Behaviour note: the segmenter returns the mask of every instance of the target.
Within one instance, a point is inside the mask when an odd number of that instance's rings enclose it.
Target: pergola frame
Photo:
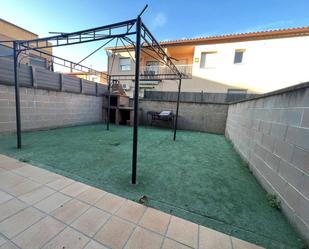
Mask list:
[[[18,57],[21,52],[24,52],[29,50],[40,51],[40,49],[78,44],[102,40],[118,38],[127,38],[126,41],[131,40],[128,36],[135,35],[136,39],[135,44],[135,70],[134,109],[133,145],[132,150],[132,172],[131,183],[136,185],[137,163],[138,128],[138,113],[140,70],[141,40],[143,39],[148,46],[171,70],[174,75],[174,79],[178,79],[179,81],[176,117],[174,128],[174,141],[176,137],[177,126],[182,74],[177,68],[169,56],[165,52],[155,38],[148,29],[142,22],[141,16],[148,6],[146,6],[137,17],[138,18],[125,21],[90,29],[69,33],[63,33],[59,35],[49,37],[30,40],[17,40],[13,41],[14,76],[15,90],[16,118],[17,144],[19,150],[22,146],[21,125],[20,102],[19,84],[17,67],[18,65]],[[110,87],[111,81],[109,76],[108,85],[108,93],[110,97]],[[135,24],[135,31],[131,31],[131,30]]]

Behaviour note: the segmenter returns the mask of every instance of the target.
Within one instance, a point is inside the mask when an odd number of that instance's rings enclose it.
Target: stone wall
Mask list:
[[[286,215],[291,223],[296,227],[305,238],[309,241],[309,83],[299,85],[268,94],[258,98],[233,104],[229,106],[226,128],[226,135],[234,145],[236,149],[248,163],[253,173],[263,186],[267,192],[275,194],[281,199],[282,210]]]
[[[179,110],[178,127],[179,129],[208,132],[220,134],[224,134],[228,107],[228,104],[203,103],[199,103],[181,102]],[[139,107],[141,111],[140,114],[140,120],[141,124],[145,125],[149,124],[150,120],[147,120],[147,111],[155,111],[159,112],[165,110],[170,110],[176,113],[176,102],[172,101],[159,101],[153,100],[141,99],[140,102]],[[168,125],[162,122],[157,125]]]
[[[92,123],[102,121],[102,97],[98,97],[89,95],[38,89],[21,87],[20,89],[22,130],[29,130],[50,128],[59,127]],[[15,100],[14,87],[12,86],[0,85],[0,133],[12,132],[16,132]]]

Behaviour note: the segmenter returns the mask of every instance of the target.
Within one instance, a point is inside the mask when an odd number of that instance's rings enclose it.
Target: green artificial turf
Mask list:
[[[267,201],[266,194],[232,146],[223,135],[218,135],[196,132],[178,131],[176,143],[172,139],[172,131],[168,130],[142,127],[139,128],[138,165],[137,169],[138,184],[134,186],[130,184],[131,170],[132,128],[128,127],[111,126],[110,132],[105,130],[105,125],[99,124],[43,131],[29,132],[23,134],[23,147],[20,151],[16,149],[16,139],[14,135],[0,137],[0,153],[5,154],[64,175],[136,201],[143,195],[147,196],[149,200],[148,205],[245,240],[262,245],[270,249],[301,248],[302,243],[298,235],[288,223],[281,212],[270,207]]]

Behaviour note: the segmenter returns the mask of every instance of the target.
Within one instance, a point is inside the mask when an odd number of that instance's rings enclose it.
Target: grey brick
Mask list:
[[[298,89],[300,90],[290,92],[289,97],[289,106],[292,107],[309,107],[309,88],[301,88],[303,89]]]
[[[301,202],[301,198],[302,198],[300,194],[295,188],[288,184],[286,186],[285,184],[284,198],[286,201],[294,210],[299,216],[300,212],[300,209],[299,209]]]
[[[8,107],[9,105],[9,100],[5,99],[0,99],[0,108]]]
[[[255,147],[254,152],[259,158],[264,159],[266,155],[267,151],[268,150],[264,149],[261,145],[257,144],[255,144]]]
[[[265,121],[261,121],[259,127],[259,131],[265,134],[269,134],[271,129],[271,123]]]
[[[309,150],[309,129],[294,127],[288,127],[286,138],[288,142],[289,141],[294,144],[305,149]]]
[[[281,160],[279,168],[279,175],[283,178],[290,184],[300,191],[300,192],[302,191],[301,186],[303,178],[304,173],[299,170],[292,165],[285,161]]]
[[[301,125],[303,127],[309,128],[309,108],[305,108],[307,109],[304,109],[302,120]]]
[[[278,138],[284,139],[286,134],[287,129],[287,125],[275,123],[272,123],[271,126],[270,135]]]
[[[305,174],[303,174],[301,182],[301,188],[300,186],[302,194],[308,199],[309,199],[309,175]]]
[[[296,109],[286,109],[281,112],[280,122],[281,122],[285,124],[297,126],[299,126],[301,122],[302,114],[302,110]]]
[[[302,195],[300,199],[299,211],[299,215],[308,225],[309,223],[309,200],[304,198]]]
[[[298,232],[299,231],[304,239],[307,241],[309,241],[309,224],[306,224],[298,215],[294,214],[291,222],[291,218],[290,221],[296,228]]]
[[[0,83],[0,92],[3,93],[1,92],[6,93],[7,93],[9,88],[9,87],[5,85],[1,85]]]
[[[276,155],[288,162],[290,162],[291,161],[294,147],[295,146],[287,142],[280,139],[276,139],[275,141],[274,152]]]
[[[266,174],[268,180],[276,191],[281,195],[284,195],[285,189],[288,183],[287,182],[287,181],[280,176],[279,175],[279,174],[268,167],[264,169],[267,174],[267,176]]]
[[[259,130],[260,120],[254,119],[253,118],[251,125],[252,129],[257,130]]]
[[[263,134],[262,141],[262,143],[263,147],[267,149],[268,151],[273,152],[275,139],[269,135],[265,134]]]
[[[292,158],[292,164],[294,165],[305,172],[305,173],[309,175],[309,152],[298,147],[294,147]]]
[[[266,151],[265,155],[264,160],[268,165],[270,167],[276,172],[278,171],[280,163],[280,158],[276,155],[268,151]]]

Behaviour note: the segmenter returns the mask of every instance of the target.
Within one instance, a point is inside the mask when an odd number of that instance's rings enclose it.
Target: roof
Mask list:
[[[213,43],[226,42],[254,40],[272,39],[279,38],[283,38],[299,36],[309,36],[309,26],[305,26],[307,27],[302,27],[283,29],[271,30],[255,32],[241,33],[223,35],[204,37],[175,40],[165,41],[160,42],[161,46],[174,45],[181,45],[188,44],[192,45],[199,44],[204,44]]]
[[[30,31],[19,26],[12,23],[1,18],[0,17],[0,22],[3,22],[15,27],[29,33],[33,35],[38,36],[37,34]]]
[[[303,36],[309,36],[309,26],[301,27],[282,29],[271,30],[255,32],[241,33],[213,36],[194,38],[182,39],[165,41],[161,41],[160,44],[163,47],[173,46],[196,45],[223,43],[256,40],[270,39],[283,38]],[[124,47],[119,45],[117,49],[124,49]],[[114,47],[106,48],[107,49],[114,50]],[[127,46],[128,48],[132,48],[132,46]]]

